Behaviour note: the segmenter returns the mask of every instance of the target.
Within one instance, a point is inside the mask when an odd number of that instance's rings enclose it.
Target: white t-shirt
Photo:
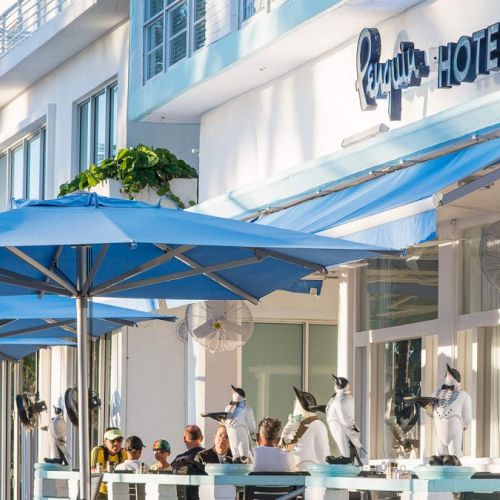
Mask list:
[[[116,466],[115,471],[121,471],[125,470],[132,471],[136,471],[140,469],[142,463],[140,459],[132,460],[128,460],[128,459]]]
[[[258,446],[254,448],[254,456],[253,460],[254,464],[254,471],[259,472],[295,472],[297,469],[295,464],[295,460],[292,454],[276,447]]]

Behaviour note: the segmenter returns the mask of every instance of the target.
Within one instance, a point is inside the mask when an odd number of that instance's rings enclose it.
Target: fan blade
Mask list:
[[[246,337],[250,335],[251,333],[250,329],[246,326],[236,323],[227,319],[225,319],[220,322],[222,323],[224,328],[229,332],[233,332],[242,336],[242,337]]]
[[[193,336],[197,337],[197,338],[201,339],[206,337],[215,331],[216,331],[213,326],[213,321],[207,321],[192,331]]]

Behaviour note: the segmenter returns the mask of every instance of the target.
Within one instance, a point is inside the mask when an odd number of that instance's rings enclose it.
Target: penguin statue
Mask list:
[[[52,463],[59,463],[65,465],[69,464],[70,457],[66,445],[66,422],[63,415],[63,410],[59,407],[54,406],[54,411],[55,415],[52,419],[48,427],[49,451],[50,458],[44,461]]]
[[[285,450],[290,452],[294,457],[298,470],[307,471],[310,464],[321,464],[325,463],[325,458],[330,455],[328,431],[324,423],[320,421],[316,415],[317,404],[315,398],[311,393],[300,390],[294,386],[295,398],[294,402],[293,413],[289,415],[288,421],[283,430],[280,441],[280,446]]]
[[[444,384],[434,392],[431,398],[415,398],[416,402],[421,405],[426,413],[434,419],[436,432],[437,450],[438,456],[432,457],[431,464],[448,465],[455,465],[460,462],[457,457],[462,456],[463,431],[470,425],[472,418],[472,407],[470,395],[460,388],[461,376],[459,371],[447,365],[447,369],[444,380]]]
[[[348,379],[331,374],[335,383],[334,388],[334,392],[325,409],[327,424],[340,452],[340,457],[327,456],[326,461],[332,464],[353,464],[355,458],[359,465],[362,465],[357,449],[363,449],[360,440],[360,431],[355,423],[354,414],[354,400],[352,394],[349,389],[349,384]]]
[[[227,431],[233,462],[246,462],[253,459],[253,449],[256,433],[256,425],[253,410],[246,402],[246,394],[244,390],[231,385],[232,391],[232,397],[230,402],[223,412],[202,414],[202,417],[210,417],[218,421],[225,426]]]

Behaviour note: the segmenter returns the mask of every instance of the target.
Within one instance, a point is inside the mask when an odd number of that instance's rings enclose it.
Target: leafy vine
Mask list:
[[[157,148],[153,149],[141,144],[139,146],[120,149],[113,158],[104,159],[99,165],[91,164],[88,169],[82,172],[72,180],[60,186],[59,197],[78,190],[93,187],[105,180],[114,179],[122,184],[120,191],[127,194],[132,200],[135,194],[148,187],[152,189],[160,196],[166,196],[176,203],[179,208],[186,208],[184,204],[171,188],[170,181],[176,178],[198,178],[197,171],[182,160],[178,158],[166,148]],[[190,205],[195,204],[191,200]]]

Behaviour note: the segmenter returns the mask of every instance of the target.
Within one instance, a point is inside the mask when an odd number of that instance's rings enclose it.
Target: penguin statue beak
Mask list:
[[[332,377],[336,385],[338,382],[338,377],[332,373],[331,372],[331,377]]]
[[[231,387],[233,391],[236,391],[236,387],[232,384],[231,383]]]

